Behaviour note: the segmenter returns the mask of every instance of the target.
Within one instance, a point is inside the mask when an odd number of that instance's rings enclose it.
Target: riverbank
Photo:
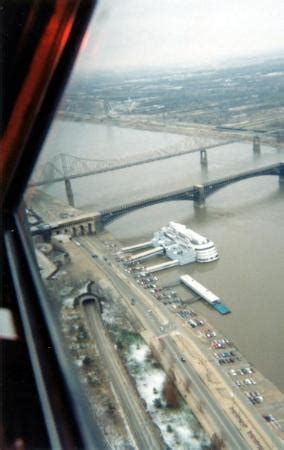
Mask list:
[[[174,124],[159,120],[159,118],[153,119],[152,115],[150,121],[148,117],[138,117],[98,118],[94,116],[91,117],[77,113],[73,113],[65,111],[59,111],[57,115],[59,120],[68,121],[93,123],[93,124],[137,130],[174,134],[194,137],[199,136],[205,138],[228,141],[233,141],[252,142],[252,138],[256,134],[253,130],[241,131],[236,131],[228,129],[218,130],[215,126],[195,123],[179,122]],[[265,134],[260,134],[261,143],[267,145],[276,146],[281,149],[284,149],[284,142],[277,142],[275,138]]]

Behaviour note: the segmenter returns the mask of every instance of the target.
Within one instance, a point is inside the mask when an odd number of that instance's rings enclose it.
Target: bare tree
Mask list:
[[[218,436],[217,433],[214,433],[211,437],[211,447],[210,445],[211,450],[222,450],[220,449],[224,448],[224,442],[221,436]]]
[[[168,407],[174,408],[178,407],[179,403],[178,402],[178,394],[176,386],[173,378],[170,373],[166,378],[163,390],[164,394],[167,404]]]
[[[191,388],[192,383],[190,379],[188,378],[187,377],[185,384],[185,388],[187,392],[189,392]]]

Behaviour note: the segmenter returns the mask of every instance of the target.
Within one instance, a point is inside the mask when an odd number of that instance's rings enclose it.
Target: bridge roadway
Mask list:
[[[142,322],[146,328],[150,330],[152,334],[158,337],[161,335],[161,325],[163,328],[163,337],[166,332],[167,336],[163,338],[166,351],[170,354],[172,359],[183,375],[192,381],[191,389],[195,396],[203,401],[204,409],[209,413],[212,420],[216,427],[216,431],[219,430],[227,448],[237,450],[249,450],[250,448],[236,427],[227,416],[226,413],[214,398],[208,388],[190,364],[184,364],[181,360],[182,355],[169,333],[176,330],[176,326],[171,320],[170,312],[166,311],[170,319],[165,323],[153,312],[149,314],[149,307],[153,307],[152,303],[144,292],[137,287],[134,283],[130,281],[126,275],[120,271],[109,261],[110,264],[105,263],[100,259],[98,266],[112,282],[121,295],[122,299],[126,299],[126,307],[131,307],[129,300],[130,291],[137,301],[133,307],[133,313],[139,312],[139,318],[142,318]],[[90,238],[82,237],[79,240],[84,249],[91,254],[95,253],[98,254],[98,248],[96,248]],[[157,308],[161,309],[163,305],[158,304]],[[163,309],[162,316],[166,313]]]
[[[101,217],[100,221],[104,224],[108,223],[123,215],[138,209],[150,206],[159,203],[168,201],[185,200],[191,200],[197,202],[197,203],[201,201],[218,190],[233,183],[243,180],[259,176],[270,175],[277,175],[282,178],[284,174],[284,163],[279,163],[267,166],[242,172],[229,176],[210,181],[207,181],[199,185],[195,185],[179,190],[174,191],[159,195],[154,196],[127,204],[123,204],[118,206],[100,211]]]
[[[38,186],[59,182],[65,182],[65,181],[113,171],[150,163],[157,161],[164,160],[202,151],[211,149],[230,144],[236,142],[232,140],[221,142],[192,149],[184,149],[170,153],[149,155],[145,155],[132,160],[131,159],[127,159],[104,161],[99,161],[74,157],[68,155],[62,154],[62,159],[64,156],[64,162],[61,163],[63,169],[61,170],[50,161],[36,171],[40,171],[44,172],[48,166],[49,170],[49,174],[53,174],[49,178],[36,181],[32,181],[29,183],[29,187]],[[73,167],[75,167],[76,173],[72,173]],[[97,167],[92,168],[92,165],[97,165]],[[112,166],[111,161],[115,161]],[[33,177],[36,178],[36,172]],[[80,173],[80,165],[82,167]],[[58,175],[58,173],[62,173],[62,175]]]
[[[142,403],[130,381],[127,373],[124,367],[121,363],[117,355],[103,325],[99,312],[94,302],[88,301],[82,304],[89,333],[96,343],[100,355],[115,392],[118,398],[134,441],[138,448],[142,450],[157,449],[157,450],[165,448],[157,431],[154,427],[150,418],[147,414]]]

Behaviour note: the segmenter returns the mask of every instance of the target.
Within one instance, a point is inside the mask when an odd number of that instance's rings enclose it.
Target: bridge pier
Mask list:
[[[72,192],[72,187],[70,179],[67,179],[67,177],[64,181],[66,193],[68,204],[73,207],[75,206],[74,199],[73,190]]]
[[[201,165],[206,166],[207,166],[208,162],[207,154],[207,150],[205,148],[200,150],[200,161]]]
[[[279,177],[279,183],[284,186],[284,171],[282,172],[280,172]]]
[[[97,217],[96,222],[96,233],[102,232],[104,229],[104,224],[101,216],[99,217]]]
[[[195,185],[194,188],[195,191],[194,196],[194,207],[201,208],[205,207],[206,194],[205,193],[205,187],[202,185]]]
[[[254,136],[253,141],[253,152],[256,153],[260,153],[260,140],[259,136]]]

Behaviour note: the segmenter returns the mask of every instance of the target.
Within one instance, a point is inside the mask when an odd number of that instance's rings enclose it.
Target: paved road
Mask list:
[[[245,450],[250,448],[246,443],[234,424],[229,420],[223,410],[212,396],[209,390],[192,367],[190,364],[186,366],[181,361],[182,354],[175,344],[170,336],[162,338],[165,344],[165,350],[169,353],[183,374],[191,380],[192,384],[191,388],[193,393],[203,402],[204,407],[210,415],[213,421],[217,425],[216,427],[219,431],[228,447],[237,450]],[[146,312],[144,306],[144,317],[146,320],[148,328],[156,335],[161,335],[160,324],[155,317],[155,313],[150,314]],[[143,305],[139,304],[139,309],[141,313],[143,310]],[[166,332],[170,332],[171,328],[170,324]]]
[[[97,311],[95,303],[84,303],[85,320],[88,326],[89,332],[95,341],[104,364],[107,370],[110,379],[125,415],[127,418],[128,425],[133,438],[139,450],[162,449],[165,447],[161,440],[157,431],[154,427],[152,422],[147,415],[144,409],[143,405],[129,379],[127,372],[121,363],[117,354],[114,350],[113,345],[107,335],[98,311]]]
[[[164,340],[165,344],[170,351],[176,365],[178,365],[181,372],[192,382],[191,389],[193,391],[197,398],[199,398],[203,405],[203,408],[206,409],[210,416],[217,426],[220,433],[225,443],[227,448],[245,450],[250,448],[245,441],[235,426],[227,417],[223,410],[211,395],[209,390],[191,365],[181,362],[181,357],[180,352],[176,345],[170,337],[165,337]]]
[[[181,362],[182,354],[170,336],[165,336],[163,340],[165,344],[165,349],[171,356],[180,370],[192,383],[191,387],[192,391],[203,403],[203,408],[209,412],[211,418],[223,438],[227,448],[237,450],[249,450],[250,448],[235,425],[229,420],[226,414],[219,404],[212,395],[210,391],[190,364],[185,364]],[[155,314],[154,310],[149,314],[149,306],[147,294],[143,292],[123,274],[116,272],[115,267],[100,260],[99,266],[112,281],[123,296],[129,299],[129,285],[140,301],[136,301],[133,311],[138,310],[140,318],[142,317],[144,323],[149,330],[157,336],[161,336],[161,325],[163,328],[163,333],[172,331],[175,327],[170,323],[165,326]],[[80,238],[81,243],[92,253],[96,253],[96,249],[89,237]],[[158,308],[163,309],[162,313],[167,315],[170,314],[166,308],[162,308],[163,305],[157,304]]]
[[[163,336],[166,351],[168,352],[176,363],[180,371],[193,382],[191,388],[196,397],[202,399],[205,409],[210,412],[210,417],[215,424],[216,430],[219,430],[228,448],[233,449],[241,449],[245,450],[251,448],[241,434],[238,429],[228,417],[226,413],[215,399],[206,385],[201,379],[193,367],[189,364],[185,365],[181,361],[182,354],[174,341],[168,336],[164,339],[164,334],[175,330],[179,331],[178,327],[172,321],[172,313],[163,305],[156,302],[153,304],[149,298],[149,294],[145,292],[137,286],[135,282],[119,268],[109,260],[107,262],[100,260],[99,267],[114,284],[126,301],[128,308],[130,305],[129,288],[137,300],[133,309],[137,314],[144,326],[157,336]],[[80,239],[85,248],[90,253],[97,253],[98,248],[88,236]],[[271,430],[268,430],[268,435],[278,448],[279,444],[279,440]],[[254,416],[262,428],[261,418]],[[105,254],[105,247],[101,245],[102,254]],[[160,309],[161,315],[155,313]],[[148,312],[151,307],[152,313]],[[165,325],[165,318],[168,323]],[[160,319],[162,315],[164,320]],[[161,332],[161,325],[163,330]]]

